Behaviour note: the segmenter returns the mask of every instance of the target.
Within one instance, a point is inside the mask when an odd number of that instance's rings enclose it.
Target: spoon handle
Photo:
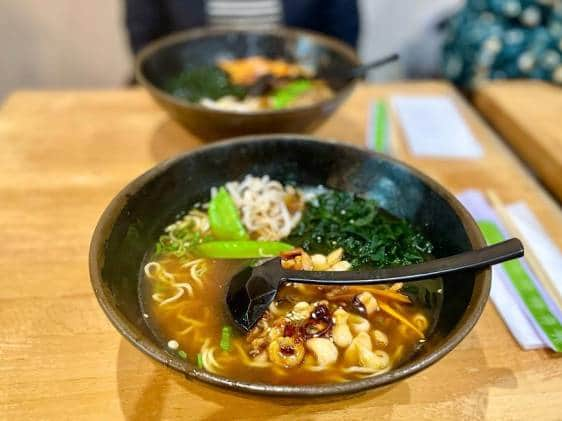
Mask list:
[[[479,269],[509,260],[523,256],[524,252],[523,246],[519,239],[513,237],[512,239],[476,250],[466,252],[413,265],[362,271],[345,271],[339,272],[282,270],[281,277],[284,282],[295,282],[311,284],[328,284],[332,282],[343,285],[375,284],[410,281],[437,277],[454,272]]]
[[[359,66],[352,69],[351,74],[351,78],[365,77],[367,72],[372,69],[379,67],[391,62],[398,60],[399,55],[396,53],[390,55],[368,63]]]

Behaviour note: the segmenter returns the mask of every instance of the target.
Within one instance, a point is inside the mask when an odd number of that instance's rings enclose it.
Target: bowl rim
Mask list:
[[[290,27],[280,27],[268,29],[242,29],[216,26],[218,27],[201,27],[173,33],[150,42],[136,54],[134,65],[135,78],[157,99],[172,103],[176,106],[204,112],[213,112],[227,116],[241,117],[246,116],[266,116],[281,115],[314,109],[336,103],[341,95],[351,90],[357,83],[357,78],[353,79],[335,93],[332,97],[306,105],[282,109],[251,111],[225,110],[208,107],[181,99],[167,92],[156,85],[143,73],[143,63],[160,49],[187,41],[204,38],[208,36],[236,33],[266,35],[279,35],[284,38],[292,37],[300,35],[308,37],[318,44],[328,47],[340,53],[357,65],[361,64],[359,57],[352,47],[337,39],[314,31]]]
[[[434,180],[411,166],[391,157],[364,149],[350,143],[332,139],[322,139],[311,136],[296,134],[271,134],[267,135],[251,135],[232,138],[191,150],[159,163],[131,181],[113,198],[102,214],[96,226],[91,240],[89,254],[89,270],[92,287],[102,309],[115,328],[138,349],[165,365],[185,374],[187,378],[194,378],[209,384],[256,394],[298,397],[315,397],[354,393],[387,385],[401,379],[406,378],[430,366],[442,358],[457,346],[472,329],[482,314],[490,292],[492,270],[488,268],[476,272],[472,295],[463,315],[446,339],[429,354],[416,361],[409,362],[384,374],[350,382],[309,385],[278,385],[240,381],[218,375],[199,369],[188,360],[182,361],[144,336],[112,303],[111,292],[103,283],[101,262],[105,252],[104,246],[116,220],[129,198],[141,189],[146,183],[165,172],[169,168],[187,157],[205,153],[208,151],[256,142],[286,140],[310,143],[329,143],[388,161],[410,171],[437,194],[447,201],[459,217],[473,249],[482,247],[486,244],[482,234],[473,218],[456,197]]]

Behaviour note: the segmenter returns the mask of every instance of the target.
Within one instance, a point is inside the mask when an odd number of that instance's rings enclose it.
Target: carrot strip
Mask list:
[[[362,289],[367,290],[373,294],[404,303],[406,303],[410,304],[411,302],[409,298],[405,295],[400,293],[382,289],[372,288],[364,288]]]
[[[382,310],[391,316],[395,318],[416,332],[421,338],[425,338],[425,336],[423,332],[422,332],[408,320],[403,316],[395,310],[393,309],[388,305],[382,302],[378,302],[379,306],[381,310]]]

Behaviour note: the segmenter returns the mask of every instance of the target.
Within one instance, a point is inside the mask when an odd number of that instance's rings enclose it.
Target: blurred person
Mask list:
[[[554,82],[562,85],[562,0],[467,0],[463,9],[449,20],[443,53],[443,74],[461,87],[471,88],[488,79],[524,78],[541,79]]]
[[[356,48],[359,28],[357,0],[155,0],[125,0],[126,14],[126,22],[131,50],[136,53],[149,42],[173,32],[204,26],[230,26],[243,29],[260,29],[283,25],[307,29],[323,33],[339,39]]]

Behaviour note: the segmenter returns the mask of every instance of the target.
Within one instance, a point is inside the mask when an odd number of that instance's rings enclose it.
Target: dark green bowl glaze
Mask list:
[[[307,185],[324,185],[331,188],[355,192],[376,199],[382,207],[395,215],[409,220],[423,229],[435,246],[435,256],[440,257],[485,246],[484,240],[474,220],[455,198],[436,182],[414,169],[389,157],[369,152],[347,144],[296,135],[272,135],[260,137],[245,137],[222,142],[181,155],[158,165],[133,181],[116,196],[104,212],[94,232],[90,250],[90,274],[93,288],[101,306],[117,330],[141,350],[161,362],[191,377],[216,385],[254,393],[291,396],[321,396],[348,393],[383,386],[407,377],[431,365],[453,349],[471,330],[480,316],[489,295],[491,270],[453,274],[444,278],[444,297],[442,309],[434,332],[422,350],[407,363],[385,374],[347,383],[300,386],[286,386],[241,382],[199,370],[192,364],[175,356],[160,346],[143,320],[137,295],[138,275],[144,255],[156,242],[164,227],[174,221],[178,212],[190,208],[194,203],[208,200],[210,188],[247,174],[268,175],[275,179]]]
[[[320,77],[324,74],[349,74],[351,68],[359,64],[359,59],[352,48],[332,38],[302,30],[284,28],[260,31],[241,31],[207,28],[201,28],[171,35],[151,43],[140,52],[136,60],[136,78],[171,116],[199,137],[209,140],[244,134],[267,133],[298,133],[311,131],[328,118],[351,92],[356,82],[330,79],[335,96],[330,99],[307,106],[295,108],[254,112],[240,112],[216,110],[183,100],[168,93],[164,88],[170,79],[176,76],[188,65],[214,65],[218,59],[235,58],[259,55],[271,58],[278,58],[303,64],[315,70]]]

